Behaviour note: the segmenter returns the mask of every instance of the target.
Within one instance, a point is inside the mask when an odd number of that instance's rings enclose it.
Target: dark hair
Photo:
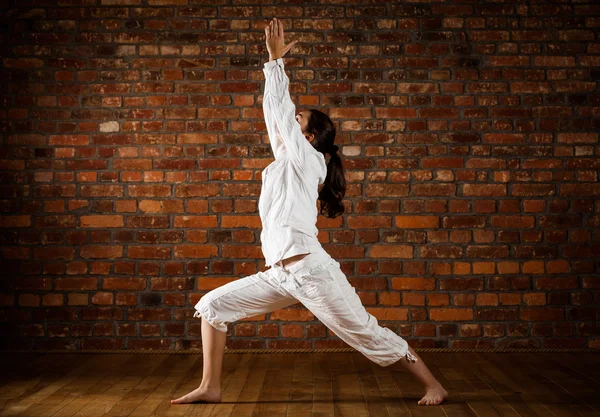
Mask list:
[[[334,143],[336,133],[336,129],[331,119],[324,113],[315,109],[309,109],[310,115],[307,122],[305,134],[313,134],[315,139],[311,142],[315,149],[324,154],[330,154],[331,156],[327,166],[327,174],[322,187],[317,198],[321,201],[320,214],[324,215],[329,218],[334,218],[344,213],[344,206],[341,202],[345,195],[346,189],[346,184],[342,162],[338,153],[338,147]]]

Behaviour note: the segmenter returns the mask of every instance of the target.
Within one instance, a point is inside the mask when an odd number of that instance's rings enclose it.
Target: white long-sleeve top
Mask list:
[[[317,217],[318,186],[324,182],[327,172],[324,155],[313,147],[302,133],[300,124],[295,120],[296,108],[289,95],[289,78],[285,72],[282,57],[264,64],[265,86],[263,97],[263,108],[268,136],[275,158],[262,172],[263,183],[259,201],[259,212],[263,227],[261,234],[261,245],[267,266],[271,266],[281,260],[298,254],[319,252],[323,250],[318,240]]]

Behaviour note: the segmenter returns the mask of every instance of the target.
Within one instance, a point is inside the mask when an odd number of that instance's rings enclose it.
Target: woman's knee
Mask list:
[[[243,314],[237,306],[233,303],[228,301],[222,297],[216,298],[209,292],[203,296],[195,306],[196,312],[194,313],[194,317],[203,317],[212,327],[221,332],[227,332],[228,328],[228,324],[240,318]]]
[[[238,280],[232,281],[205,294],[196,304],[195,309],[216,329],[223,332],[227,332],[227,324],[238,320],[284,307],[297,301],[278,292],[276,288],[269,282],[265,273],[261,272]]]

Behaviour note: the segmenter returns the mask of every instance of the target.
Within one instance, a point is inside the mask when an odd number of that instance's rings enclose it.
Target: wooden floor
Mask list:
[[[219,404],[200,403],[171,406],[169,400],[193,390],[201,381],[202,355],[60,354],[31,354],[3,355],[0,361],[0,416],[50,417],[55,416],[99,417],[200,416],[265,416],[269,417],[334,416],[425,416],[429,417],[496,416],[508,417],[517,416],[563,417],[568,416],[600,416],[600,354],[588,353],[424,353],[420,355],[436,377],[450,393],[449,399],[440,406],[420,406],[416,404],[424,392],[410,375],[397,364],[386,368],[379,367],[358,353],[244,354],[226,354],[223,379],[223,402]]]

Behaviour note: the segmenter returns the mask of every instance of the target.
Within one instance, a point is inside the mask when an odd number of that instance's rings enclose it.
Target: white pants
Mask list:
[[[355,289],[349,283],[338,262],[323,250],[309,255],[285,268],[281,265],[281,261],[266,271],[257,273],[228,283],[205,294],[195,306],[194,317],[202,317],[218,331],[227,332],[227,325],[234,321],[284,308],[295,303],[300,302],[341,339],[349,345],[380,366],[388,366],[404,357],[413,362],[419,360],[408,351],[408,343],[401,337],[389,329],[379,325],[377,319],[365,310]]]

